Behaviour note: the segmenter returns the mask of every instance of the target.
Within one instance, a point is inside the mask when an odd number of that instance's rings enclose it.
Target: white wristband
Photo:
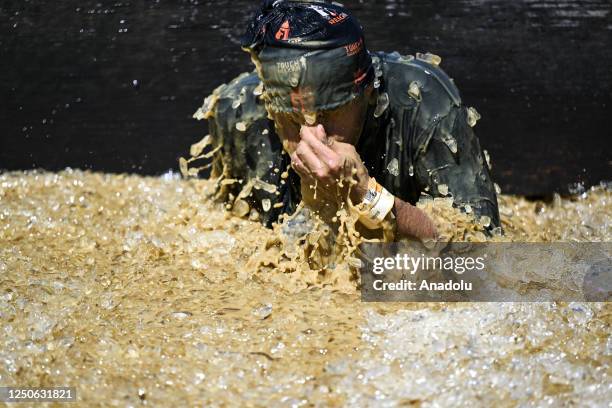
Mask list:
[[[366,194],[360,206],[366,211],[360,215],[359,221],[369,229],[377,229],[381,227],[383,221],[392,209],[394,205],[394,201],[395,197],[377,182],[374,178],[370,178],[370,180]]]

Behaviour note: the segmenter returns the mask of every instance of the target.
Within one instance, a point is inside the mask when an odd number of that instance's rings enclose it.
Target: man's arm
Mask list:
[[[397,234],[401,237],[415,237],[419,239],[435,239],[437,235],[437,231],[433,222],[423,211],[409,203],[403,201],[395,196],[395,199],[393,213],[396,219]]]
[[[353,145],[328,139],[323,127],[319,125],[315,127],[303,127],[301,133],[301,140],[296,150],[291,156],[293,166],[300,175],[303,182],[311,179],[317,180],[319,188],[329,191],[327,197],[335,195],[338,191],[337,187],[341,180],[352,179],[356,181],[350,190],[350,199],[355,204],[361,203],[367,192],[370,179],[367,170]],[[426,214],[416,207],[395,197],[393,208],[398,235],[415,237],[421,239],[435,238],[436,234],[435,226]]]
[[[415,146],[414,159],[415,176],[422,190],[435,197],[452,196],[454,200],[454,205],[467,212],[471,212],[480,217],[489,217],[491,228],[498,227],[500,223],[497,198],[494,184],[489,171],[488,161],[471,126],[468,122],[468,115],[472,114],[461,104],[455,107],[434,127],[430,136],[421,140],[419,145]]]

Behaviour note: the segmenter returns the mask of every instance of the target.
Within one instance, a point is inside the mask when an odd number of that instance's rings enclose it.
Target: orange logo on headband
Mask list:
[[[339,14],[335,12],[330,10],[329,12],[332,17],[332,18],[328,20],[329,24],[332,25],[338,24],[346,19],[348,15],[345,13],[343,13]]]
[[[362,50],[363,42],[363,38],[360,38],[359,40],[351,44],[344,46],[345,50],[346,50],[347,56],[352,56],[358,53]]]
[[[289,22],[287,19],[281,26],[275,35],[276,40],[288,40],[290,33],[290,27]]]

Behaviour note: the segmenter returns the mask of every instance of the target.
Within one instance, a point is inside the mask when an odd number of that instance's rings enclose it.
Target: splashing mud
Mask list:
[[[0,378],[1,385],[77,387],[79,406],[192,405],[334,405],[511,406],[552,405],[606,406],[612,398],[609,363],[612,347],[610,332],[612,309],[607,303],[473,304],[361,304],[354,279],[344,273],[316,270],[299,251],[319,244],[317,237],[289,243],[280,239],[282,225],[271,231],[250,220],[234,217],[221,205],[205,198],[215,190],[211,181],[183,180],[171,173],[159,178],[66,171],[59,173],[7,173],[0,175]],[[612,193],[601,187],[570,200],[555,199],[551,205],[503,195],[499,200],[505,235],[494,239],[525,241],[611,241]],[[445,200],[420,204],[436,217],[446,236],[456,240],[484,239],[480,227],[472,222],[468,214],[453,210]],[[350,271],[350,256],[336,270]]]

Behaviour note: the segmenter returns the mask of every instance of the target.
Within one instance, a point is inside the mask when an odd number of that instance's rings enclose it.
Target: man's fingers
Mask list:
[[[291,155],[291,164],[294,170],[303,178],[310,178],[311,176],[309,171],[301,160],[295,152]]]
[[[325,165],[331,169],[335,169],[337,163],[340,159],[337,153],[336,153],[327,145],[313,135],[309,133],[304,133],[302,137],[302,142],[306,143],[312,151],[319,159],[325,163]]]
[[[316,127],[316,135],[319,140],[324,141],[326,138],[327,140],[327,134],[325,129],[322,124],[318,124]]]
[[[322,158],[326,163],[335,158],[333,152],[330,148],[334,141],[328,137],[324,127],[320,124],[316,126],[302,126],[300,130],[300,138],[309,144],[314,153]]]
[[[320,125],[314,126],[310,126],[302,125],[300,129],[300,134],[301,138],[302,136],[307,134],[311,134],[317,139],[321,141],[325,141],[327,138],[326,132],[323,126],[319,124]]]
[[[310,146],[302,141],[298,146],[295,152],[297,156],[301,161],[306,168],[312,173],[317,176],[322,176],[325,171],[325,165],[323,161],[314,153]]]

